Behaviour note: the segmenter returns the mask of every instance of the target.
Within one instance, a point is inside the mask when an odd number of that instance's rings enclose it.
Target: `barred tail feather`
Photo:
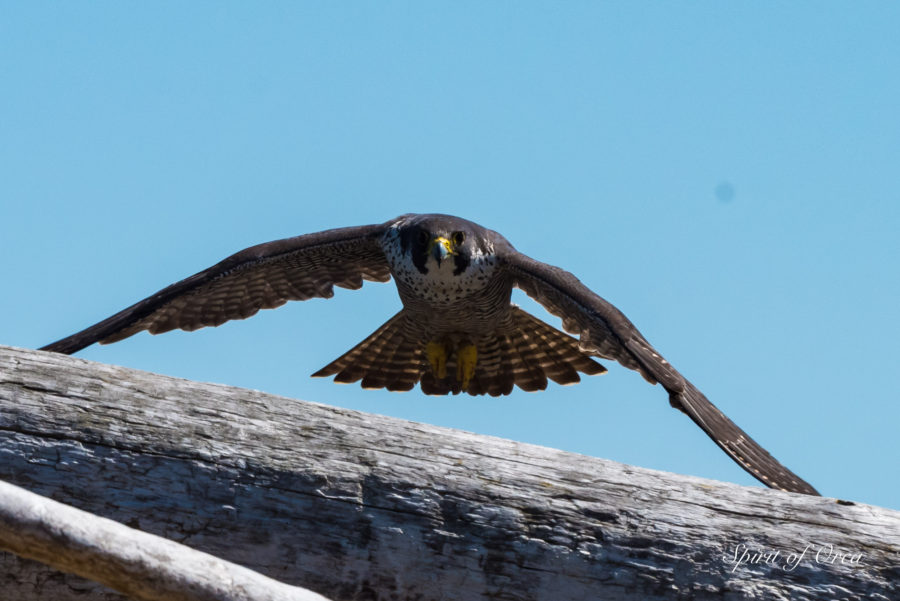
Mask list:
[[[542,365],[539,353],[541,338],[532,331],[520,329],[519,336],[510,339],[512,350],[511,358],[513,363],[513,373],[515,384],[523,390],[530,392],[547,389],[548,380],[545,371]]]
[[[313,374],[313,377],[335,376],[334,381],[341,383],[350,383],[362,380],[361,385],[365,388],[385,388],[392,391],[409,391],[420,381],[425,364],[420,341],[410,338],[406,333],[405,315],[401,311],[352,349],[337,359]]]
[[[539,351],[542,355],[540,364],[548,378],[559,384],[567,385],[576,383],[580,381],[579,371],[588,375],[599,375],[607,371],[603,366],[592,359],[590,355],[581,350],[578,340],[560,331],[522,310],[518,310],[519,318],[523,324],[520,328],[529,328],[540,341],[539,346]]]
[[[589,375],[602,374],[607,370],[580,348],[578,340],[556,329],[514,305],[511,309],[512,327],[503,333],[497,332],[494,339],[479,342],[479,367],[476,371],[478,387],[469,386],[469,394],[490,394],[496,396],[510,393],[514,384],[528,392],[546,389],[548,379],[560,384],[572,384],[580,381],[579,371]]]
[[[482,337],[477,341],[478,361],[475,374],[465,392],[474,396],[485,394],[496,396],[509,395],[515,386],[527,391],[545,390],[549,380],[562,384],[573,384],[580,381],[579,372],[592,375],[605,373],[606,369],[580,348],[578,340],[556,329],[521,309],[513,305],[511,326]],[[426,394],[457,394],[462,391],[454,376],[456,371],[455,357],[451,357],[447,365],[448,378],[438,381],[428,369],[423,373],[421,387]]]
[[[411,390],[419,382],[423,392],[430,395],[460,394],[501,396],[510,394],[515,386],[527,391],[545,390],[550,380],[563,385],[580,382],[579,372],[591,375],[604,373],[606,369],[580,348],[578,340],[556,329],[521,309],[513,305],[509,324],[476,340],[478,355],[475,373],[464,392],[456,378],[456,353],[451,353],[447,360],[447,378],[437,379],[426,361],[424,349],[428,341],[417,335],[402,311],[345,354],[315,373],[314,377],[335,376],[335,382],[348,383],[360,381],[363,388],[383,388],[396,391]]]

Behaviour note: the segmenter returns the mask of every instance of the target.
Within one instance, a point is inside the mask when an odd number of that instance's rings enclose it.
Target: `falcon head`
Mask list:
[[[395,225],[399,234],[400,250],[404,258],[412,263],[420,274],[433,276],[444,275],[460,276],[466,272],[473,263],[481,263],[493,256],[494,248],[493,242],[499,235],[470,221],[453,216],[437,214],[403,216]]]

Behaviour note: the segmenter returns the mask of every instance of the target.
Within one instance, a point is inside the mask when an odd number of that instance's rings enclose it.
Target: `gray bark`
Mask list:
[[[140,601],[328,601],[325,597],[304,589],[286,585],[249,570],[160,537],[148,534],[51,500],[4,482],[0,482],[0,547],[59,569],[103,583]]]
[[[0,477],[30,490],[221,557],[284,582],[304,586],[336,600],[619,599],[900,599],[900,513],[888,509],[663,473],[531,445],[289,399],[248,390],[181,380],[42,352],[0,347]],[[0,559],[0,599],[120,599],[117,593],[6,553]]]

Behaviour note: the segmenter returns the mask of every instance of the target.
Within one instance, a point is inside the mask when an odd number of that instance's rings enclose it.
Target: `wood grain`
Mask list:
[[[0,482],[0,548],[106,585],[141,601],[328,601],[325,597],[304,589],[283,584],[252,571],[180,544],[71,507],[5,482]]]
[[[0,347],[0,478],[90,512],[175,540],[283,581],[309,588],[335,600],[413,600],[758,599],[900,599],[900,513],[888,509],[664,473],[536,446],[223,386],[186,381],[45,352]],[[0,599],[107,600],[122,598],[115,592],[6,553],[0,559]]]

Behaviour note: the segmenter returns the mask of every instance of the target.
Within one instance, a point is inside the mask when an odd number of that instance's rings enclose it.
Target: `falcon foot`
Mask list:
[[[448,377],[447,368],[448,357],[455,352],[455,360],[456,368],[455,379],[460,385],[460,391],[466,391],[475,373],[478,358],[477,347],[470,343],[461,343],[457,345],[454,351],[452,342],[445,342],[431,341],[426,346],[426,356],[434,378],[441,381]]]
[[[443,343],[432,341],[426,345],[426,355],[434,376],[437,379],[444,379],[447,375],[446,364],[448,356],[447,348]]]
[[[466,344],[457,348],[456,356],[457,379],[460,383],[462,391],[466,391],[474,375],[477,362],[477,346],[470,344]]]

